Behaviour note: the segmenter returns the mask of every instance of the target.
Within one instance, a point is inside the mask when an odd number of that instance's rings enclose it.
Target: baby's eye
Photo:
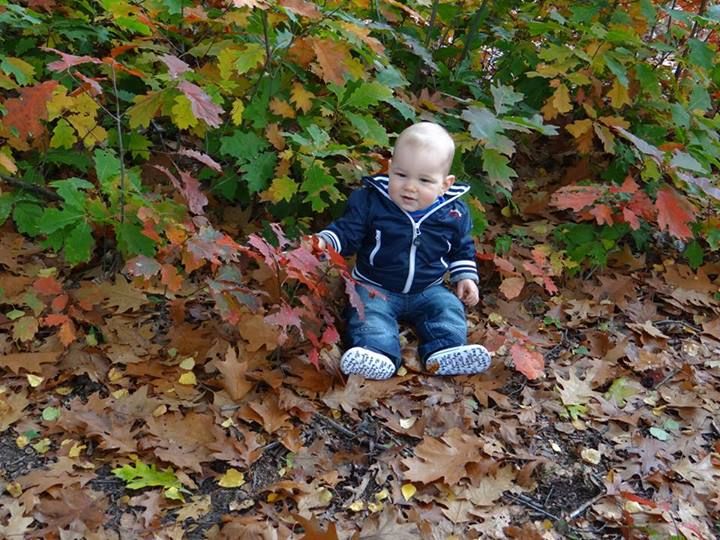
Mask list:
[[[401,178],[405,178],[406,175],[403,173],[396,173],[396,176]]]
[[[426,183],[426,184],[433,183],[432,179],[425,178],[421,178],[421,182]]]

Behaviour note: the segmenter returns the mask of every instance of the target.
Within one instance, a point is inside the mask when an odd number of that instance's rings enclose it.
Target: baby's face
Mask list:
[[[447,176],[446,164],[440,152],[435,152],[409,144],[405,144],[395,148],[393,156],[389,166],[389,196],[399,207],[408,212],[425,209],[434,203],[439,196],[445,193],[454,182],[454,176]]]

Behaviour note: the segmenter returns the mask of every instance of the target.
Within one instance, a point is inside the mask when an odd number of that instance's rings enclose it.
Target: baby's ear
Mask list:
[[[444,191],[446,191],[454,184],[456,177],[453,175],[448,175],[445,179],[443,183],[443,187]]]

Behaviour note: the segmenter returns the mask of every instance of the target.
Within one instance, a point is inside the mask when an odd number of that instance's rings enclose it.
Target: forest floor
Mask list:
[[[674,259],[619,253],[605,269],[561,280],[556,295],[531,282],[512,300],[500,293],[497,274],[485,267],[480,306],[469,311],[471,343],[484,343],[495,354],[491,370],[479,376],[443,378],[424,373],[416,360],[412,331],[403,331],[405,366],[399,375],[385,382],[342,377],[337,370],[340,346],[322,352],[319,371],[300,349],[277,349],[255,318],[256,337],[248,341],[214,315],[205,297],[168,297],[153,287],[125,280],[121,274],[105,282],[97,269],[47,271],[58,263],[9,229],[0,235],[0,537],[67,539],[183,538],[334,539],[597,538],[710,540],[720,533],[720,264],[708,263],[694,272]],[[509,337],[544,356],[542,376],[531,380],[515,370]],[[75,328],[40,313],[60,305],[74,307]]]

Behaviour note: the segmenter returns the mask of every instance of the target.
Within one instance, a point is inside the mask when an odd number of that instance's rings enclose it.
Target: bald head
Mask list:
[[[455,145],[453,139],[443,127],[437,124],[430,122],[420,122],[410,126],[401,132],[396,141],[393,153],[394,155],[401,151],[420,152],[426,152],[436,154],[437,159],[442,162],[446,175],[448,174],[452,163],[455,150]]]

